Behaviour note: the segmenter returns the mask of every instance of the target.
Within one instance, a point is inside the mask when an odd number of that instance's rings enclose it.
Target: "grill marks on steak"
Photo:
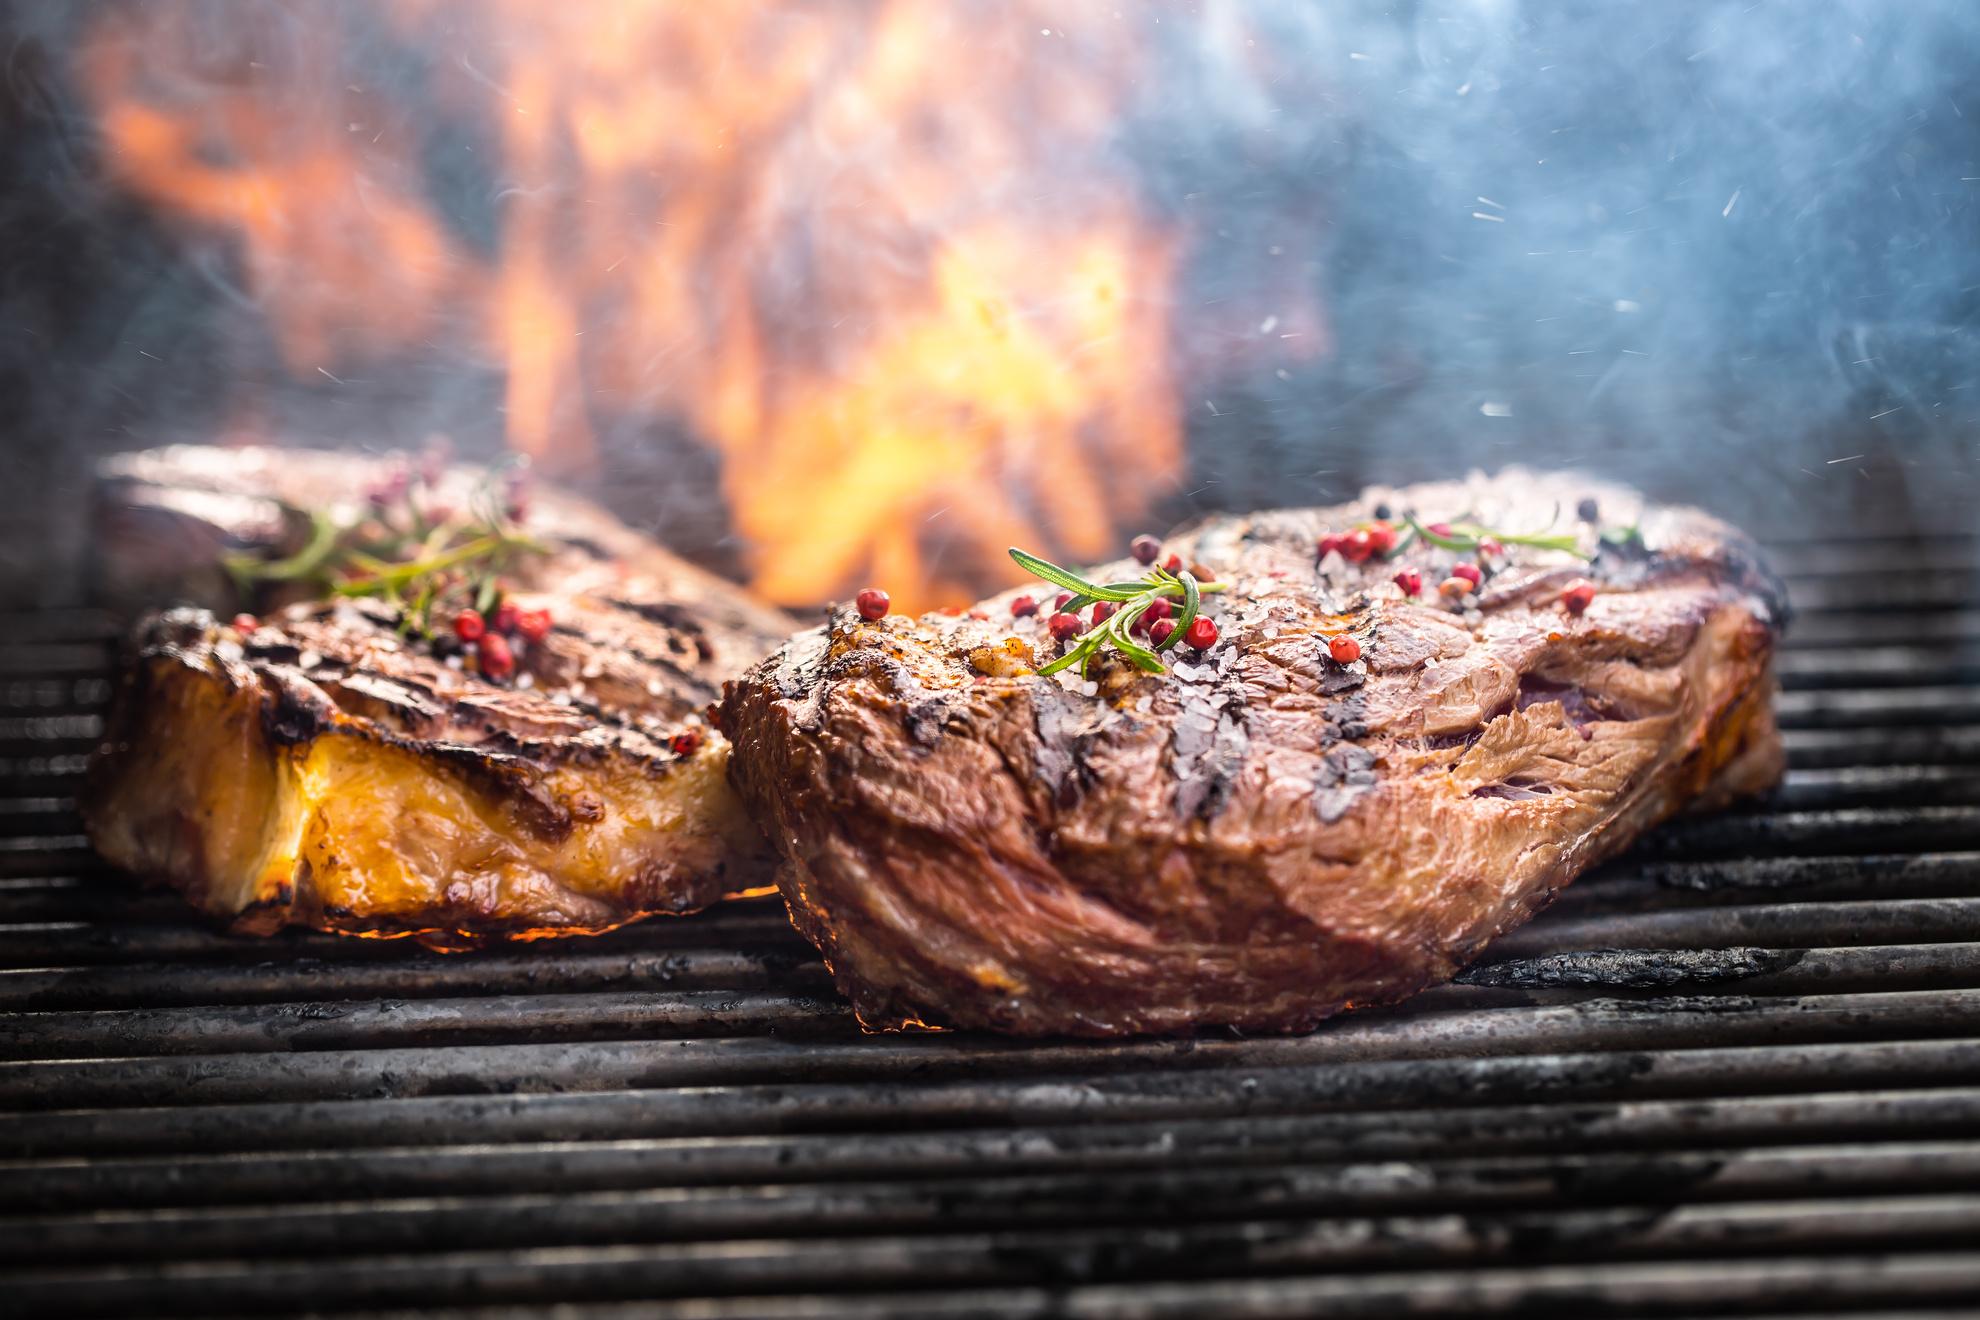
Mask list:
[[[514,683],[489,683],[398,635],[394,610],[377,601],[304,602],[264,613],[262,626],[238,635],[201,609],[174,609],[141,625],[84,806],[97,850],[122,868],[176,886],[212,914],[256,934],[294,923],[357,934],[411,934],[436,945],[607,929],[649,914],[686,912],[769,881],[769,853],[726,781],[727,741],[699,721],[720,680],[788,635],[788,621],[569,496],[540,490],[527,529],[551,550],[518,568],[512,596],[523,609],[548,608],[555,624],[544,641],[521,648]],[[335,455],[178,449],[124,457],[105,481],[103,498],[123,512],[106,524],[103,560],[110,580],[231,608],[244,604],[196,553],[148,558],[144,547],[246,545],[295,517],[200,524],[271,502],[358,500],[387,464]],[[673,737],[691,728],[698,745],[675,752]],[[130,540],[133,525],[172,534]]]
[[[1767,694],[1779,589],[1733,532],[1687,510],[1649,511],[1642,526],[1655,555],[1603,558],[1587,569],[1562,554],[1519,550],[1465,615],[1402,599],[1385,583],[1394,566],[1313,565],[1317,533],[1367,517],[1378,500],[1443,519],[1469,513],[1509,531],[1545,525],[1551,506],[1572,507],[1591,484],[1511,474],[1497,480],[1371,493],[1356,507],[1211,520],[1168,543],[1233,585],[1212,603],[1225,639],[1203,657],[1179,650],[1166,678],[1111,665],[1090,697],[1050,678],[977,676],[968,655],[1013,634],[1049,656],[1041,620],[1008,620],[1008,597],[984,604],[992,622],[934,617],[865,623],[846,610],[727,691],[720,718],[737,746],[731,774],[788,858],[782,884],[795,921],[821,948],[865,1021],[880,1028],[928,1020],[1032,1034],[1304,1029],[1347,1004],[1391,1001],[1450,975],[1496,933],[1522,921],[1576,874],[1697,797],[1714,803],[1771,784],[1781,765]],[[1554,607],[1565,578],[1586,573],[1604,586],[1584,617]],[[1344,630],[1363,641],[1363,659],[1344,667],[1325,658],[1325,639]],[[1625,521],[1637,503],[1628,492],[1591,488]],[[1407,554],[1434,582],[1453,555]],[[1097,570],[1105,580],[1132,574],[1126,563]]]

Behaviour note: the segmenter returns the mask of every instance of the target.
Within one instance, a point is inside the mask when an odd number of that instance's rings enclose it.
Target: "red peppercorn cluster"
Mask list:
[[[1342,665],[1350,664],[1359,659],[1361,654],[1361,645],[1355,638],[1345,635],[1338,635],[1329,640],[1328,649],[1331,659]]]
[[[523,610],[511,600],[502,599],[489,618],[470,606],[457,612],[452,621],[452,631],[474,659],[479,673],[486,678],[499,681],[514,673],[516,662],[515,641],[536,645],[546,640],[554,624],[548,609]]]
[[[1216,644],[1219,635],[1216,622],[1199,614],[1181,629],[1177,603],[1169,596],[1176,585],[1162,574],[1181,575],[1186,565],[1180,552],[1168,552],[1157,538],[1145,534],[1134,537],[1128,547],[1133,559],[1152,570],[1144,579],[1148,589],[1133,594],[1131,631],[1159,650],[1181,640],[1200,652]],[[1084,665],[1108,645],[1115,645],[1152,671],[1159,670],[1138,647],[1119,636],[1101,632],[1123,609],[1121,602],[1080,596],[1070,590],[1057,593],[1049,609],[1041,607],[1038,599],[1027,594],[1011,599],[1012,616],[1020,618],[1043,614],[1047,633],[1061,646],[1059,657],[1042,668],[1055,672],[1079,659]],[[1053,566],[1015,549],[1011,555],[1022,565],[1050,570]],[[1068,575],[1066,570],[1039,572],[1047,580]],[[1187,567],[1198,576],[1208,576],[1199,564]],[[1118,594],[1112,589],[1095,589],[1106,595]],[[1220,584],[1210,583],[1212,590],[1223,590]]]
[[[1173,614],[1173,607],[1167,598],[1158,598],[1149,603],[1141,615],[1137,617],[1131,631],[1137,634],[1151,633],[1155,623],[1168,619]]]
[[[1378,519],[1357,526],[1345,532],[1329,532],[1319,538],[1316,547],[1318,557],[1324,559],[1328,554],[1338,551],[1348,562],[1360,564],[1372,558],[1389,554],[1395,547],[1399,538],[1394,526],[1387,521]]]

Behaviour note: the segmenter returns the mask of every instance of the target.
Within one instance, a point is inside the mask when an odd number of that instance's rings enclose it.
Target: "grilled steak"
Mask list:
[[[794,921],[820,948],[866,1024],[883,1029],[925,1022],[1034,1034],[1176,1033],[1217,1024],[1256,1032],[1304,1030],[1346,1006],[1393,1002],[1450,976],[1497,934],[1522,923],[1572,878],[1688,804],[1716,805],[1774,784],[1783,760],[1772,717],[1770,659],[1786,601],[1750,545],[1725,526],[1690,510],[1644,509],[1629,491],[1515,472],[1494,479],[1370,492],[1353,506],[1215,518],[1171,538],[1166,548],[1230,588],[1204,600],[1222,635],[1207,651],[1170,650],[1170,673],[1147,676],[1110,652],[1093,679],[1031,672],[1057,651],[1043,616],[1013,618],[1010,592],[968,617],[864,620],[845,608],[728,688],[717,719],[735,744],[730,775],[787,856],[780,882]],[[1573,530],[1594,560],[1516,545],[1486,556],[1479,590],[1437,589],[1466,554],[1416,540],[1356,565],[1336,550],[1316,560],[1318,537],[1376,517],[1383,507],[1508,531]],[[1593,496],[1615,540],[1563,513]],[[1406,566],[1422,573],[1425,594],[1412,598],[1390,579]],[[1095,569],[1095,582],[1135,577],[1137,563]],[[1331,638],[1356,639],[1359,658],[1332,659]],[[1584,576],[1597,592],[1562,599]]]
[[[141,624],[102,748],[93,764],[84,814],[96,849],[113,864],[182,889],[194,903],[245,931],[267,932],[290,922],[350,933],[411,934],[441,946],[489,937],[597,931],[652,913],[681,913],[768,882],[767,851],[724,778],[728,744],[699,715],[721,680],[788,634],[787,620],[569,496],[536,491],[527,528],[546,549],[515,566],[511,598],[521,610],[548,609],[556,624],[539,642],[518,644],[515,675],[500,683],[478,676],[457,654],[403,635],[399,607],[378,599],[300,602],[235,626],[197,608],[174,609]],[[288,554],[316,511],[361,498],[386,463],[338,456],[184,449],[127,457],[105,484],[104,580],[164,595],[248,606],[217,556],[243,547]],[[435,482],[444,491],[472,480],[457,472]]]

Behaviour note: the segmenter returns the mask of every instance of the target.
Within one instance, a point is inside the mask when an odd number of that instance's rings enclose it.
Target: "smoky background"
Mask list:
[[[1957,0],[1612,4],[1479,0],[1331,4],[1230,0],[1193,5],[1061,4],[1041,27],[1037,7],[968,6],[986,51],[1044,64],[1051,79],[1116,79],[1116,125],[1069,148],[1023,104],[1002,108],[1031,152],[982,194],[1011,213],[1048,215],[1098,186],[1114,189],[1177,245],[1174,275],[1159,285],[1183,460],[1140,516],[1151,526],[1208,509],[1329,501],[1371,480],[1397,482],[1510,463],[1582,466],[1780,533],[1875,519],[1971,533],[1980,420],[1980,80],[1980,7]],[[81,580],[88,465],[105,452],[174,441],[255,438],[297,444],[405,448],[441,431],[469,456],[503,449],[502,366],[441,326],[417,352],[351,353],[321,375],[294,372],[271,347],[268,315],[229,235],[189,231],[119,182],[73,65],[78,45],[105,5],[15,3],[0,10],[0,445],[0,586],[17,602],[68,598]],[[418,183],[465,254],[499,247],[517,194],[535,183],[502,162],[490,123],[430,91],[437,70],[497,65],[501,31],[463,19],[423,46],[345,6],[188,5],[193,41],[222,50],[249,31],[307,68],[313,30],[338,23],[351,75],[383,87],[397,128],[417,143]],[[723,460],[663,397],[593,415],[597,460],[571,479],[697,558],[738,574],[749,557],[717,494]],[[795,252],[755,282],[797,340],[811,334],[818,280],[885,268],[890,252],[823,264]],[[795,169],[786,201],[801,250],[804,215],[830,203],[831,170]],[[924,534],[933,560],[965,554],[934,520]],[[1121,25],[1129,30],[1136,64],[1122,77]]]

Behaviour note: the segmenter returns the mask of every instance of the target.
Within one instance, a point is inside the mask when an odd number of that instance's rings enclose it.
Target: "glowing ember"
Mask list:
[[[1075,560],[1104,556],[1180,468],[1165,311],[1177,242],[1135,213],[1133,180],[1110,153],[1110,134],[1145,62],[1131,24],[1112,21],[1069,40],[1058,4],[945,5],[543,4],[515,3],[340,6],[306,14],[227,9],[219,25],[182,3],[108,9],[86,44],[79,71],[99,109],[109,165],[139,195],[240,244],[246,294],[265,310],[292,373],[345,375],[435,341],[505,371],[508,440],[555,472],[584,473],[595,463],[594,426],[602,415],[681,420],[721,454],[725,496],[761,591],[780,602],[812,602],[882,581],[909,610],[960,597],[983,583],[944,577],[943,547],[974,576],[1013,543],[1042,545]],[[447,145],[495,181],[493,237],[472,242],[450,194],[433,124],[470,125]],[[381,48],[407,68],[380,82]]]

